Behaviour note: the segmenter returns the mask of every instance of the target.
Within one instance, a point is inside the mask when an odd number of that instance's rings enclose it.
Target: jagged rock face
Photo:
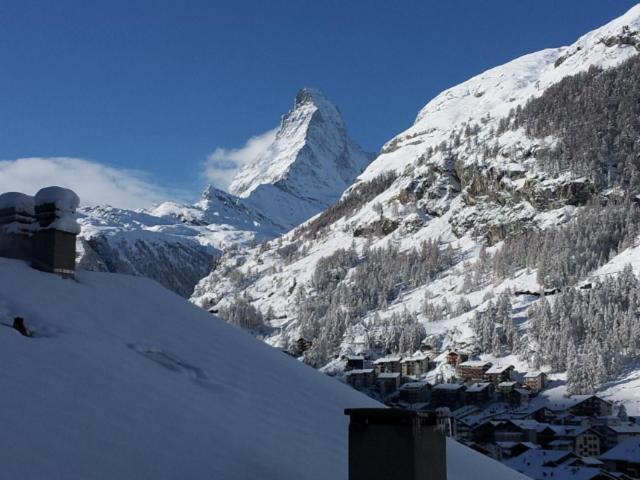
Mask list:
[[[274,141],[260,158],[240,171],[230,185],[229,192],[243,198],[246,203],[266,217],[288,229],[301,223],[333,203],[364,169],[371,159],[371,155],[366,153],[349,138],[344,121],[337,107],[315,89],[305,88],[297,94],[293,109],[283,117]]]
[[[223,256],[217,269],[196,286],[192,301],[207,308],[218,308],[240,291],[262,312],[273,311],[274,336],[266,340],[279,345],[284,337],[298,335],[296,319],[299,296],[313,290],[311,279],[318,260],[352,244],[357,247],[395,245],[402,249],[417,247],[422,240],[438,238],[458,252],[458,263],[443,275],[447,299],[464,273],[463,262],[475,260],[480,244],[494,245],[507,237],[531,229],[542,229],[569,221],[575,209],[607,193],[587,178],[551,172],[540,167],[540,153],[557,145],[561,133],[540,138],[528,135],[524,128],[500,128],[500,121],[508,117],[512,109],[525,106],[529,99],[539,97],[563,79],[587,71],[592,65],[606,70],[618,66],[637,54],[636,43],[627,40],[637,38],[640,27],[640,6],[636,6],[623,16],[584,36],[571,46],[543,50],[494,68],[440,94],[423,108],[410,128],[387,143],[379,155],[344,194],[341,201],[354,208],[335,208],[283,236],[280,240],[255,249],[241,249]],[[394,179],[372,198],[357,202],[358,190],[391,171]],[[397,303],[415,311],[420,303],[415,297],[424,293],[412,293],[407,300],[401,298]],[[436,333],[443,338],[454,338],[459,332],[452,330]],[[284,249],[295,252],[284,257],[278,253]],[[334,212],[346,212],[341,217]]]

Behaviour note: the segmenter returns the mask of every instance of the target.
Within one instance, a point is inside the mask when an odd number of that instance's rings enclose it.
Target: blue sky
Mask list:
[[[497,1],[281,0],[187,1],[52,1],[4,0],[0,3],[0,93],[0,161],[25,157],[74,157],[104,164],[119,175],[125,169],[140,181],[157,182],[159,195],[165,187],[196,195],[203,185],[202,163],[217,148],[241,148],[249,138],[274,128],[291,105],[296,91],[304,85],[318,87],[341,108],[352,136],[368,150],[377,151],[384,142],[410,125],[419,109],[438,92],[484,70],[531,51],[572,43],[578,36],[624,13],[634,1]]]

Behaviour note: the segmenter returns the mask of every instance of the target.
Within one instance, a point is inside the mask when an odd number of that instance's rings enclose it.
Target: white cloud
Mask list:
[[[259,158],[261,154],[265,152],[275,139],[277,127],[261,134],[249,138],[243,147],[236,149],[229,149],[218,147],[209,155],[204,166],[204,177],[215,186],[221,189],[226,190],[235,175],[243,166],[251,163]]]
[[[35,158],[22,158],[14,160],[0,160],[0,193],[8,191],[17,191],[33,195],[42,187],[55,185],[73,189],[80,197],[82,205],[108,204],[119,207],[131,209],[149,207],[155,203],[169,200],[176,194],[153,183],[147,173],[137,171],[118,169],[83,159],[62,157]]]

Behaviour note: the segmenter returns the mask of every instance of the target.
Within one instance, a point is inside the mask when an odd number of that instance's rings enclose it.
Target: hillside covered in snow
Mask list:
[[[483,73],[441,93],[421,109],[413,125],[385,144],[380,154],[334,205],[279,239],[225,254],[209,276],[196,285],[192,302],[228,317],[241,307],[263,322],[266,341],[287,349],[300,337],[314,342],[302,359],[318,368],[328,365],[339,355],[364,353],[373,358],[388,353],[410,353],[426,342],[440,352],[460,348],[477,357],[514,362],[520,371],[540,368],[567,381],[567,388],[574,393],[588,393],[623,374],[640,354],[639,346],[631,340],[637,320],[637,280],[606,282],[607,265],[636,244],[640,233],[637,200],[640,189],[640,88],[640,4],[621,17],[579,38],[573,45],[532,53]],[[556,334],[550,344],[548,332]]]
[[[297,93],[293,109],[285,115],[272,143],[254,163],[245,166],[234,179],[228,193],[211,186],[207,188],[198,202],[191,204],[165,202],[148,210],[134,211],[105,206],[83,207],[80,220],[82,231],[78,241],[79,264],[82,269],[130,274],[152,278],[183,296],[189,297],[196,283],[208,274],[213,264],[213,258],[225,250],[264,241],[280,235],[321,211],[337,199],[370,162],[372,156],[364,152],[349,138],[344,121],[336,106],[317,90],[306,88]]]
[[[25,262],[0,258],[0,348],[3,366],[0,378],[0,449],[4,452],[1,477],[26,479],[54,478],[77,479],[234,479],[257,478],[266,480],[347,478],[347,419],[344,414],[345,407],[376,407],[377,402],[317,372],[280,351],[258,341],[246,332],[226,324],[148,279],[108,273],[78,272],[75,279],[64,279],[32,269]],[[467,480],[471,471],[478,480],[511,480],[527,478],[448,439],[448,480]],[[33,335],[27,338],[10,327],[14,317],[21,316]]]

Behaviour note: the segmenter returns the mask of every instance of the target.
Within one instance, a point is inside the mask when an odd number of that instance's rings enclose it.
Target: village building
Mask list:
[[[481,383],[475,383],[467,387],[466,392],[466,400],[467,404],[480,405],[485,404],[489,402],[493,399],[494,392],[495,390],[493,384],[488,382]]]
[[[345,378],[345,382],[350,385],[354,388],[361,390],[372,387],[375,383],[376,378],[374,369],[352,369],[346,373]]]
[[[33,197],[17,192],[9,192],[0,195],[0,256],[30,261],[32,256],[32,236],[35,226],[35,206]]]
[[[374,367],[377,374],[379,375],[383,373],[402,373],[401,363],[402,357],[400,356],[390,356],[386,357],[380,358],[374,361]]]
[[[596,427],[599,432],[603,435],[604,441],[604,446],[603,450],[607,450],[612,448],[616,445],[630,439],[636,438],[640,438],[640,425],[635,423],[627,422],[626,422],[615,425],[605,425]]]
[[[346,362],[345,366],[345,370],[364,369],[364,364],[365,360],[364,356],[360,355],[348,355],[343,358]]]
[[[432,406],[437,407],[445,406],[451,409],[456,409],[463,405],[465,401],[465,395],[466,389],[464,385],[455,383],[442,383],[434,386],[431,390],[431,402]]]
[[[492,365],[489,369],[485,371],[484,376],[485,381],[491,382],[496,386],[502,382],[510,381],[514,370],[514,367],[511,365]]]
[[[464,361],[468,360],[468,354],[460,352],[453,351],[449,351],[447,355],[447,363],[455,367],[456,366],[460,363],[464,362]]]
[[[547,375],[543,372],[527,372],[524,377],[524,385],[532,392],[537,393],[545,389],[547,384]]]
[[[409,382],[402,385],[399,389],[399,395],[400,401],[412,404],[428,402],[430,395],[430,384],[426,382]]]
[[[466,382],[481,382],[484,380],[485,372],[490,369],[492,365],[490,362],[478,360],[468,360],[457,365],[457,374],[459,378]]]
[[[617,472],[621,472],[634,478],[640,478],[640,437],[633,437],[622,442],[603,454],[599,457],[609,469]]]
[[[401,384],[401,375],[398,371],[393,373],[381,373],[377,375],[377,383],[379,392],[382,396],[386,396],[391,394],[397,391]]]
[[[426,373],[429,368],[429,357],[427,353],[423,352],[417,352],[410,357],[403,358],[401,361],[401,372],[403,376],[419,376]]]

